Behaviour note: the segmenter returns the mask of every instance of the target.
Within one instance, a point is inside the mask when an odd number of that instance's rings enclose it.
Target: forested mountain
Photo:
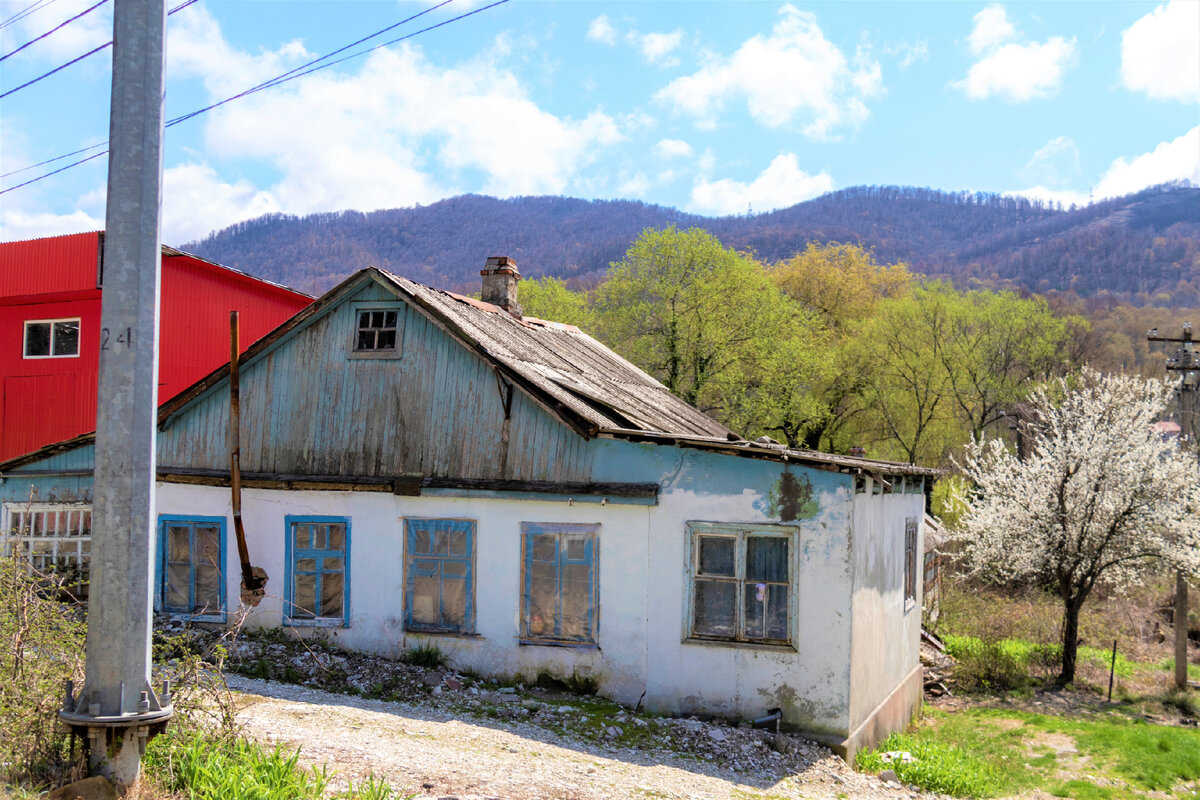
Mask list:
[[[513,256],[525,277],[551,275],[589,286],[597,282],[645,227],[705,227],[728,246],[751,251],[768,263],[788,258],[811,242],[850,242],[873,248],[879,262],[905,261],[914,272],[951,278],[962,286],[1008,286],[1039,292],[1061,291],[1084,297],[1103,295],[1139,305],[1200,306],[1200,189],[1184,182],[1151,188],[1133,195],[1066,210],[1026,199],[986,194],[950,193],[907,187],[854,187],[762,215],[710,218],[634,201],[589,201],[553,196],[500,199],[468,195],[414,208],[316,214],[303,217],[276,214],[241,223],[182,247],[203,257],[317,294],[360,267],[375,265],[439,287],[474,290],[486,256]]]

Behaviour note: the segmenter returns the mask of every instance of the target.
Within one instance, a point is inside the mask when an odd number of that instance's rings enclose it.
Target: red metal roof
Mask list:
[[[75,291],[96,288],[100,232],[84,233],[0,244],[0,297]]]

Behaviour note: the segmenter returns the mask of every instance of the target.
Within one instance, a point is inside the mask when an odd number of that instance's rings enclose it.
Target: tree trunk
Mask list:
[[[1062,667],[1060,675],[1057,681],[1059,685],[1066,685],[1073,682],[1075,675],[1077,660],[1079,617],[1082,602],[1068,599],[1064,606],[1062,652]]]

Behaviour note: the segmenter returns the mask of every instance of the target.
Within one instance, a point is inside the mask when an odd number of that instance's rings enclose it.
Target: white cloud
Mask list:
[[[104,221],[80,210],[64,214],[59,214],[48,212],[32,212],[6,206],[0,216],[0,241],[14,241],[100,230],[104,227]]]
[[[995,96],[1014,102],[1021,102],[1053,96],[1060,88],[1065,71],[1075,63],[1076,49],[1074,36],[1070,40],[1057,36],[1048,38],[1045,42],[1016,43],[1019,33],[1008,19],[1005,9],[999,5],[991,5],[974,16],[975,24],[968,41],[972,53],[980,57],[969,69],[966,78],[950,84],[964,91],[969,98],[979,100]]]
[[[905,42],[887,47],[884,51],[887,55],[898,56],[900,69],[905,70],[918,62],[924,62],[928,60],[929,54],[927,41]]]
[[[826,171],[813,176],[800,169],[795,154],[785,153],[776,157],[756,179],[748,184],[726,179],[711,182],[706,179],[697,180],[692,190],[691,205],[694,210],[721,215],[745,213],[749,209],[759,212],[786,207],[830,191],[834,188],[834,181]]]
[[[1129,90],[1144,92],[1152,99],[1181,101],[1187,103],[1200,102],[1200,3],[1195,0],[1171,0],[1138,20],[1122,33],[1121,57],[1121,81]]]
[[[223,107],[209,117],[205,138],[215,153],[232,158],[269,159],[284,177],[270,190],[283,208],[294,213],[346,208],[370,209],[430,202],[452,193],[453,187],[440,184],[430,173],[433,160],[455,172],[482,172],[481,191],[500,196],[564,192],[581,168],[593,161],[600,149],[623,139],[616,120],[598,111],[578,120],[558,117],[536,106],[514,75],[485,58],[445,70],[428,63],[419,48],[404,46],[374,52],[358,74],[317,73],[277,91],[258,95],[255,101]]]
[[[626,37],[638,46],[644,59],[649,63],[664,66],[675,66],[679,64],[679,59],[669,55],[682,44],[683,30],[677,30],[669,33],[651,33],[642,35],[631,31]]]
[[[690,145],[685,141],[677,139],[663,139],[656,143],[653,149],[654,153],[658,158],[666,160],[677,158],[689,158],[693,155],[693,151]]]
[[[24,50],[16,58],[40,61],[60,61],[78,56],[111,40],[113,31],[112,4],[107,3]],[[37,37],[94,5],[96,0],[59,0],[52,5],[47,4],[0,31],[0,45],[5,53]],[[94,69],[102,65],[107,72],[111,63],[111,57],[97,55],[86,62]],[[13,16],[5,12],[4,17]]]
[[[1200,125],[1173,140],[1161,143],[1152,151],[1135,157],[1128,161],[1123,157],[1115,160],[1101,178],[1094,191],[1097,198],[1118,196],[1138,191],[1146,187],[1183,178],[1200,185]]]
[[[1034,154],[1021,171],[1022,177],[1033,182],[1043,181],[1051,186],[1060,187],[1074,182],[1079,172],[1080,156],[1078,148],[1072,139],[1066,136],[1060,136],[1048,142]]]
[[[768,36],[757,35],[744,42],[730,57],[717,57],[695,73],[675,79],[655,95],[657,99],[670,105],[677,112],[692,116],[701,127],[713,127],[728,98],[744,96],[751,116],[767,127],[780,127],[801,119],[804,133],[811,138],[828,138],[839,127],[859,124],[870,114],[864,101],[883,93],[880,66],[861,48],[851,63],[844,53],[824,36],[813,13],[800,11],[790,4],[780,9],[780,18]]]
[[[1016,38],[1017,30],[1009,20],[1005,8],[997,3],[986,7],[975,15],[973,19],[975,24],[968,40],[972,53],[979,55],[988,50]]]
[[[633,175],[623,180],[618,188],[618,192],[623,196],[628,196],[639,197],[644,196],[650,188],[650,180],[640,171]]]
[[[588,40],[595,41],[604,44],[611,45],[615,44],[617,37],[617,33],[607,16],[602,14],[591,21],[586,36]]]
[[[1004,193],[1013,196],[1022,196],[1032,200],[1040,200],[1046,203],[1060,203],[1064,209],[1068,209],[1073,205],[1080,207],[1088,205],[1088,193],[1065,189],[1053,189],[1041,185],[1037,185],[1027,189]]]
[[[269,193],[258,189],[245,180],[227,184],[210,166],[199,164],[185,164],[165,169],[163,179],[162,236],[164,242],[175,245],[198,239],[210,232],[240,221],[282,210],[279,204]]]

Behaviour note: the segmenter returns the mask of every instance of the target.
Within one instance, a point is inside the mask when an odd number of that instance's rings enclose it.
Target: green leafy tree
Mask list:
[[[525,315],[546,320],[570,324],[585,330],[593,328],[594,318],[590,310],[587,293],[572,291],[563,280],[548,276],[538,279],[523,279],[519,286],[519,298]]]

